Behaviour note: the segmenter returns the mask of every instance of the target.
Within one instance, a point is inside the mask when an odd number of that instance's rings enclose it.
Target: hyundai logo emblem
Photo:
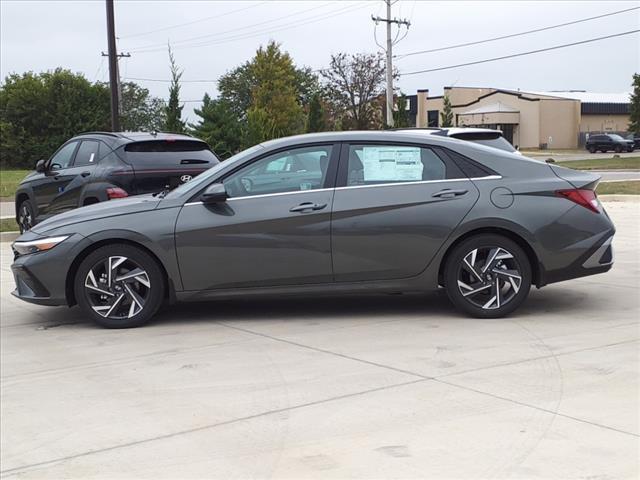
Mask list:
[[[185,183],[191,180],[193,176],[186,174],[180,177],[181,182],[184,183]]]

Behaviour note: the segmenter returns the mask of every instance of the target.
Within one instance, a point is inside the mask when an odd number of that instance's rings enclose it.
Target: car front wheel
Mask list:
[[[482,234],[470,238],[459,244],[449,256],[445,268],[445,288],[450,299],[457,308],[475,317],[486,318],[495,318],[504,316],[515,310],[527,297],[532,281],[531,267],[528,259],[522,248],[509,239],[499,235],[489,234]]]
[[[142,249],[127,244],[114,244],[101,247],[88,255],[80,265],[75,278],[74,289],[76,300],[84,312],[94,321],[103,327],[112,328],[128,328],[140,326],[148,322],[161,306],[164,296],[165,285],[163,272],[155,259]]]

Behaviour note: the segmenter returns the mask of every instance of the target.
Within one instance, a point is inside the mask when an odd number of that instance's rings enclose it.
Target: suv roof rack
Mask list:
[[[90,131],[88,132],[83,132],[75,136],[88,135],[103,135],[118,138],[122,136],[116,133],[101,131]]]

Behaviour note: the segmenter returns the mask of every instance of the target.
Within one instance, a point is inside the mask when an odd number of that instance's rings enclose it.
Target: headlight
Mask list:
[[[20,241],[14,242],[12,246],[15,252],[20,255],[25,255],[49,250],[69,237],[70,236],[58,236],[54,237],[50,237],[29,241]]]

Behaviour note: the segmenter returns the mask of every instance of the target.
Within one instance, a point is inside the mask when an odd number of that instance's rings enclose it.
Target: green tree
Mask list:
[[[121,128],[125,131],[155,131],[162,130],[165,126],[166,119],[164,103],[162,99],[151,96],[148,89],[142,87],[132,82],[127,82],[122,84],[121,113]]]
[[[82,75],[58,68],[54,71],[37,74],[30,72],[22,74],[12,74],[6,77],[0,88],[0,166],[5,167],[13,167],[32,168],[37,159],[48,158],[68,138],[84,131],[110,130],[110,108],[108,88],[102,84],[92,84]]]
[[[242,145],[243,131],[242,126],[238,119],[234,114],[227,100],[221,99],[216,99],[212,100],[208,94],[205,94],[202,107],[194,110],[195,114],[200,117],[199,123],[191,125],[191,133],[195,136],[205,141],[210,145],[212,149],[220,158],[225,159],[239,151]]]
[[[220,99],[226,101],[234,114],[242,124],[248,127],[248,113],[251,108],[256,106],[256,101],[264,102],[266,98],[274,107],[278,102],[275,95],[265,93],[282,84],[285,90],[279,97],[294,96],[298,105],[307,108],[314,93],[318,92],[320,88],[317,75],[308,67],[297,68],[291,58],[286,52],[282,52],[280,45],[271,41],[266,48],[261,47],[253,58],[243,64],[220,77],[218,81],[218,89],[220,93]],[[296,114],[294,123],[298,121],[300,130],[304,129],[304,112],[300,115]],[[254,122],[263,114],[254,114]],[[273,135],[279,135],[276,128]],[[258,108],[266,108],[263,104]],[[275,124],[282,124],[277,120]],[[298,133],[297,129],[293,133]]]
[[[164,129],[169,132],[178,133],[184,133],[185,129],[185,122],[181,119],[184,106],[180,104],[179,96],[180,92],[180,81],[183,72],[178,67],[170,47],[168,48],[169,55],[171,78],[171,83],[169,89],[169,100],[165,109],[166,118]]]
[[[394,127],[399,128],[403,128],[412,126],[416,125],[411,125],[409,116],[408,107],[408,103],[407,96],[403,94],[397,97],[397,108],[394,112]]]
[[[348,55],[344,52],[336,55],[332,55],[329,67],[321,72],[325,82],[325,89],[327,97],[331,102],[334,115],[338,116],[342,127],[348,129],[376,129],[382,127],[382,119],[379,98],[383,95],[385,86],[385,62],[382,54],[360,54]]]
[[[633,91],[630,98],[630,122],[628,127],[629,131],[636,134],[640,134],[640,74],[636,73],[633,76],[632,87],[633,85]]]
[[[443,109],[440,113],[441,121],[441,127],[453,127],[453,114],[451,102],[448,94],[445,94],[443,98]]]
[[[325,131],[326,127],[325,114],[319,93],[315,93],[311,98],[309,106],[309,111],[307,121],[307,132],[318,132]]]

